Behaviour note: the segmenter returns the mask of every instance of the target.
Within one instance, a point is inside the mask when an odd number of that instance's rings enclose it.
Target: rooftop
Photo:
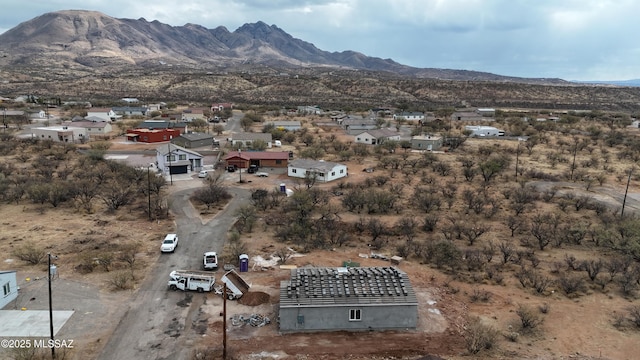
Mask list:
[[[291,280],[281,282],[280,295],[281,307],[304,306],[338,305],[343,304],[380,305],[417,304],[417,298],[406,273],[394,267],[354,267],[350,268],[300,268],[291,270]]]

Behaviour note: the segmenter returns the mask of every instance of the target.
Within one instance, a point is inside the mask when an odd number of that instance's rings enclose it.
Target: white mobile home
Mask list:
[[[465,130],[471,131],[471,137],[491,137],[504,136],[505,134],[504,130],[501,130],[494,127],[486,126],[465,126]]]
[[[51,140],[55,142],[81,143],[89,139],[87,129],[82,127],[68,126],[64,126],[36,127],[31,129],[32,137],[41,140]]]
[[[12,271],[0,271],[0,285],[2,285],[2,297],[0,297],[0,309],[2,309],[10,303],[17,298],[19,289],[17,283],[16,271],[14,270]]]
[[[347,176],[347,166],[342,164],[324,161],[323,160],[301,159],[297,159],[289,162],[288,165],[288,176],[305,179],[310,175],[315,176],[317,181],[324,182],[332,181]]]

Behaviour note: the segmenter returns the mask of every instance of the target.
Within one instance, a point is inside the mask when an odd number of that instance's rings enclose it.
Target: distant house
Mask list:
[[[162,129],[171,129],[178,130],[182,133],[188,133],[188,128],[187,123],[180,122],[176,122],[161,120],[146,120],[139,124],[138,127],[140,129],[147,129],[151,130]]]
[[[355,117],[349,116],[343,119],[337,121],[346,131],[349,135],[354,135],[367,130],[372,130],[378,128],[378,126],[375,119],[371,119],[369,118],[365,119],[361,117]]]
[[[80,127],[85,128],[88,136],[92,136],[96,135],[103,136],[111,132],[112,130],[112,126],[109,122],[105,121],[93,121],[81,120],[83,121],[78,121],[64,122],[63,125],[67,126]]]
[[[474,111],[456,111],[451,115],[453,120],[462,121],[479,121],[483,120],[482,115]]]
[[[289,152],[268,152],[240,151],[242,152],[235,151],[231,151],[223,158],[226,167],[232,165],[238,168],[247,168],[251,165],[256,165],[260,167],[265,167],[282,168],[287,167],[290,156]]]
[[[112,109],[117,115],[126,116],[147,116],[148,114],[148,108],[146,107],[134,107],[127,106],[123,107],[113,107]]]
[[[272,148],[272,135],[269,133],[239,133],[233,135],[231,139],[232,145],[234,146],[241,143],[243,147],[250,147],[253,142],[257,140],[261,140],[266,142],[268,148]]]
[[[2,297],[0,297],[0,310],[5,308],[9,304],[17,298],[19,289],[17,283],[16,270],[4,270],[0,272],[0,284],[2,287]]]
[[[396,120],[401,119],[409,121],[421,121],[425,120],[425,116],[423,112],[402,112],[393,115],[393,119]]]
[[[495,116],[495,109],[491,108],[479,108],[475,111],[479,114],[484,117],[491,117]]]
[[[44,110],[27,110],[26,113],[27,113],[29,118],[32,119],[38,120],[47,118],[48,113]]]
[[[52,126],[48,127],[39,127],[31,128],[32,137],[42,140],[51,140],[55,142],[74,143],[83,143],[88,140],[88,134],[86,129],[82,127],[68,126]]]
[[[434,151],[438,150],[442,147],[443,143],[443,139],[441,136],[431,135],[419,135],[411,137],[411,148],[415,150],[423,150]]]
[[[502,130],[489,126],[465,126],[465,130],[471,131],[471,137],[491,137],[504,136],[505,132]]]
[[[382,143],[388,140],[400,141],[400,134],[396,131],[388,129],[374,129],[362,132],[354,136],[356,143],[361,143],[373,145],[383,144]]]
[[[117,115],[113,110],[112,108],[91,108],[87,110],[87,117],[95,117],[101,119],[103,120],[101,121],[114,121],[122,117],[121,115]]]
[[[191,122],[198,119],[203,120],[207,119],[206,118],[202,109],[184,109],[181,116],[181,121],[186,122]]]
[[[126,134],[127,140],[135,142],[152,143],[169,141],[176,137],[180,136],[180,130],[176,129],[157,129],[138,128],[134,129],[129,129]]]
[[[231,103],[213,103],[211,106],[211,111],[219,111],[221,112],[225,110],[226,109],[233,109],[233,104]]]
[[[291,269],[290,278],[280,283],[279,321],[279,330],[283,332],[343,331],[401,330],[416,329],[418,322],[418,299],[406,273],[394,267],[306,268]]]
[[[314,115],[320,115],[324,112],[317,106],[298,106],[296,111],[300,114],[309,115],[309,114]]]
[[[347,170],[347,166],[342,164],[320,160],[304,159],[297,159],[289,162],[288,167],[288,176],[298,178],[306,178],[309,176],[315,176],[316,180],[322,182],[327,182],[339,179],[348,175]]]
[[[273,121],[271,122],[267,122],[266,125],[272,125],[275,127],[273,128],[289,131],[296,131],[300,129],[301,125],[300,121]]]
[[[171,139],[171,143],[175,144],[182,147],[187,148],[210,147],[213,145],[214,139],[213,135],[205,133],[185,133],[187,134],[182,134],[175,138]]]
[[[187,174],[187,173],[200,171],[203,166],[203,156],[195,151],[189,150],[171,143],[167,143],[159,146],[156,149],[156,160],[158,165],[158,169],[165,174]]]

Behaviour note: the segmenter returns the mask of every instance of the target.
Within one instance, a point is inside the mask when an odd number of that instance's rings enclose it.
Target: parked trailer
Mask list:
[[[226,295],[229,300],[233,300],[238,299],[244,295],[249,290],[250,286],[235,270],[230,270],[222,276],[220,280],[226,285],[227,291]],[[216,288],[216,293],[223,295],[223,290],[222,292],[223,287],[219,285]]]
[[[209,292],[214,290],[215,280],[215,276],[208,272],[189,270],[175,270],[170,273],[170,278],[168,285],[171,290],[181,290],[185,291],[189,290],[201,292]]]

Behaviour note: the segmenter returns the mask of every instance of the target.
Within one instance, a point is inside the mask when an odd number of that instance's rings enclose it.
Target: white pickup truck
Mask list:
[[[208,272],[189,270],[175,270],[170,273],[170,278],[168,285],[171,290],[181,290],[185,291],[189,290],[201,292],[209,292],[214,290],[215,280],[215,276]]]
[[[203,256],[203,268],[206,270],[214,270],[218,268],[218,262],[217,253],[212,251],[210,252],[205,252]]]

